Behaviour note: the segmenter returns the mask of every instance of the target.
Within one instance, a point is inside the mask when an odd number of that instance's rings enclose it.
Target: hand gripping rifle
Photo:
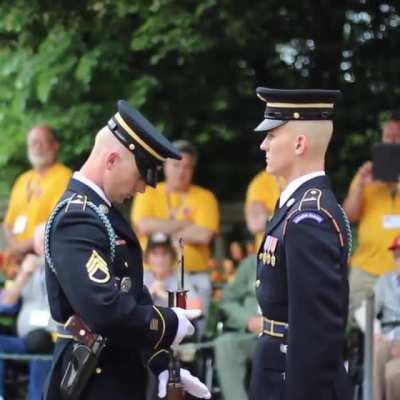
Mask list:
[[[170,358],[168,370],[169,372],[169,377],[167,387],[167,400],[185,400],[185,394],[181,380],[180,371],[180,365],[179,356],[173,352],[175,351],[170,348]],[[183,241],[181,237],[179,240],[179,251],[180,249],[178,279],[177,291],[168,291],[169,307],[177,307],[186,309],[186,300],[187,290],[184,289],[184,264]]]

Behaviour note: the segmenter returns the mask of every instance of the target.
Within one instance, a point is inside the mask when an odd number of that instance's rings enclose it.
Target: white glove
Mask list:
[[[183,387],[184,391],[198,398],[209,399],[211,398],[211,394],[206,386],[196,377],[192,375],[188,370],[181,368],[180,371],[181,380]],[[163,399],[167,394],[167,384],[169,375],[168,370],[165,370],[159,374],[158,396]]]
[[[190,321],[191,320],[199,317],[202,313],[200,309],[196,309],[186,310],[181,308],[173,307],[172,309],[176,314],[178,318],[178,327],[176,335],[172,343],[171,347],[175,347],[182,341],[184,337],[193,335],[195,331],[194,327]]]

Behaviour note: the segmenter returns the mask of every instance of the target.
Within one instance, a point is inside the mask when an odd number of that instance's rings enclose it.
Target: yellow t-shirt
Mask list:
[[[133,225],[145,218],[158,218],[163,219],[174,218],[178,220],[188,220],[199,226],[206,228],[217,234],[219,227],[219,216],[218,203],[216,198],[212,192],[196,185],[191,185],[186,194],[172,192],[168,194],[165,189],[165,183],[159,183],[156,188],[147,188],[145,193],[136,195],[131,210],[131,221]],[[210,251],[209,246],[203,245],[197,245],[186,243],[184,247],[185,267],[188,272],[195,272],[206,271],[210,257]],[[139,237],[143,251],[147,243],[147,237]]]
[[[362,269],[371,274],[380,275],[393,269],[394,263],[392,252],[388,248],[391,244],[396,236],[400,234],[400,228],[399,224],[400,214],[400,194],[398,193],[394,196],[391,195],[388,185],[381,182],[373,182],[365,186],[362,197],[362,209],[358,227],[358,245],[351,259],[351,264]],[[355,177],[351,183],[350,191],[357,183]]]
[[[247,190],[246,197],[245,206],[252,202],[259,202],[263,204],[269,214],[273,213],[276,202],[280,195],[281,189],[283,186],[283,182],[279,179],[271,175],[266,173],[266,171],[260,171],[251,181],[249,185]],[[256,234],[255,241],[256,248],[258,248],[261,243],[264,234],[265,233],[261,232]]]
[[[72,172],[69,168],[59,163],[55,163],[44,175],[39,175],[38,172],[32,169],[24,173],[18,177],[12,189],[8,207],[4,221],[5,225],[11,227],[14,234],[18,241],[22,241],[31,238],[36,226],[46,221],[57,202],[65,190],[71,176]]]

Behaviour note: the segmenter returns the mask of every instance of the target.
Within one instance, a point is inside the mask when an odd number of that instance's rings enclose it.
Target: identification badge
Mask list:
[[[27,224],[27,217],[24,215],[19,215],[16,219],[14,223],[13,230],[13,234],[20,234],[25,231]]]
[[[399,229],[400,227],[400,215],[398,214],[393,214],[391,215],[384,215],[383,218],[383,225],[384,229]]]
[[[48,311],[38,310],[33,310],[30,315],[30,322],[29,320],[30,325],[40,327],[47,327],[50,319],[50,314]]]

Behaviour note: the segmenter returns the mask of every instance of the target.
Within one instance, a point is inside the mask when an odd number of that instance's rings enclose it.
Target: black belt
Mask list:
[[[263,322],[261,335],[266,334],[270,336],[282,338],[286,337],[289,325],[288,324],[288,323],[272,320],[265,317],[263,317]]]

